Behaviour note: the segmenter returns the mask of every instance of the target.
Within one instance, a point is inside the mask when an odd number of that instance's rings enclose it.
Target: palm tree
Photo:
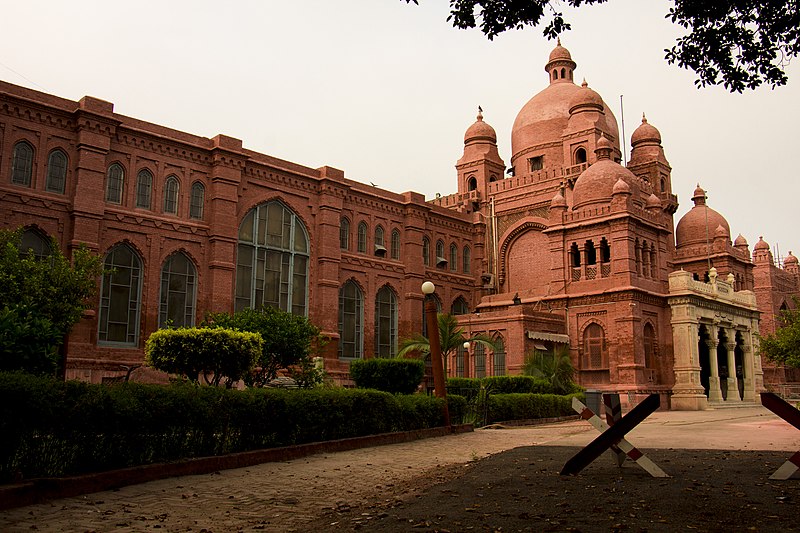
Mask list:
[[[447,373],[447,359],[452,355],[467,341],[480,344],[493,351],[497,349],[494,341],[489,337],[482,334],[466,337],[463,330],[459,325],[457,320],[452,314],[440,313],[437,318],[445,377]],[[405,357],[414,352],[420,352],[426,360],[430,355],[430,344],[428,338],[421,334],[417,333],[400,341],[399,350],[396,357]]]
[[[569,394],[574,392],[575,384],[574,385],[575,370],[572,364],[568,347],[560,347],[552,353],[543,352],[535,350],[526,357],[523,368],[523,374],[546,379],[550,384],[555,394]]]

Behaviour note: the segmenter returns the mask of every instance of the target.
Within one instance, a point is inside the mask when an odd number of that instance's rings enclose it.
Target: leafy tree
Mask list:
[[[99,258],[82,245],[72,252],[72,265],[60,250],[56,242],[52,241],[50,254],[44,257],[36,257],[32,251],[22,249],[22,231],[0,230],[0,370],[19,370],[39,374],[52,374],[57,369],[60,359],[57,350],[75,323],[80,320],[82,312],[90,307],[89,300],[96,293],[97,279],[102,272],[102,264]]]
[[[300,386],[311,386],[321,381],[322,376],[313,363],[312,356],[325,343],[319,329],[306,318],[269,307],[265,307],[255,310],[247,308],[233,314],[223,313],[209,313],[203,322],[204,326],[225,328],[260,333],[263,339],[262,352],[257,362],[257,368],[251,375],[244,378],[249,386],[263,386],[277,377],[279,371],[285,368],[296,375]]]
[[[574,383],[575,371],[567,348],[560,348],[551,353],[535,350],[524,359],[523,374],[547,380],[555,394],[570,394],[576,392],[576,384]]]
[[[665,16],[688,32],[674,46],[665,50],[667,63],[693,70],[699,77],[695,82],[697,86],[722,85],[731,92],[739,92],[766,84],[774,87],[784,85],[789,81],[784,70],[789,61],[800,53],[800,10],[796,1],[768,0],[673,0],[673,5]],[[572,28],[561,11],[562,4],[575,9],[587,5],[604,3],[609,0],[468,0],[450,0],[450,14],[447,19],[456,27],[462,29],[479,27],[490,40],[506,30],[538,25],[547,21],[542,32],[551,39]],[[404,1],[417,4],[419,0]]]
[[[497,349],[493,340],[488,336],[481,334],[467,338],[464,334],[463,328],[459,326],[457,319],[453,315],[444,313],[437,315],[439,334],[445,375],[447,375],[447,361],[465,341],[480,344],[493,351]],[[405,357],[413,352],[420,352],[426,360],[430,355],[430,343],[427,337],[417,333],[408,338],[401,340],[396,357]]]
[[[773,334],[767,335],[760,339],[760,352],[773,362],[790,366],[800,368],[800,299],[795,298],[795,309],[791,310],[782,310],[780,320],[782,324]]]

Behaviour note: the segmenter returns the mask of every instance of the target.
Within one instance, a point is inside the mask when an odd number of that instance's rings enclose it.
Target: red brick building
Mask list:
[[[764,328],[774,327],[774,315],[800,291],[797,261],[791,254],[781,269],[757,244],[752,260],[741,236],[732,244],[726,219],[706,206],[704,191],[695,190],[695,207],[674,228],[673,217],[678,204],[658,130],[644,120],[631,137],[631,162],[623,168],[617,120],[599,95],[585,84],[574,84],[575,61],[559,43],[545,66],[549,84],[522,108],[513,126],[510,170],[498,154],[496,133],[480,115],[464,136],[464,154],[457,164],[456,193],[429,201],[414,191],[398,194],[347,179],[343,171],[328,167],[314,169],[246,149],[240,140],[221,135],[208,139],[116,114],[111,103],[87,96],[77,102],[0,82],[0,210],[4,227],[25,227],[27,243],[42,247],[51,235],[66,252],[81,242],[101,254],[113,273],[104,275],[96,304],[68,337],[68,376],[94,381],[120,373],[121,366],[140,363],[146,337],[165,323],[194,324],[208,311],[231,311],[250,306],[270,305],[308,317],[332,339],[325,357],[326,370],[336,379],[345,380],[350,359],[394,354],[399,339],[423,328],[421,282],[433,280],[440,309],[457,314],[468,333],[486,333],[499,341],[497,353],[462,349],[447,366],[454,375],[518,374],[527,352],[569,347],[582,385],[637,394],[656,392],[691,399],[675,407],[702,408],[706,401],[749,400],[763,384],[755,337],[760,309]],[[766,376],[778,381],[797,378],[777,369]],[[670,274],[681,269],[693,275],[673,284]],[[687,311],[676,328],[674,306]]]

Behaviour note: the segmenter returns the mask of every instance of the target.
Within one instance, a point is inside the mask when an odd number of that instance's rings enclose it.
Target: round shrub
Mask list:
[[[424,375],[424,362],[416,359],[394,359],[374,358],[365,360],[354,360],[350,366],[350,375],[358,388],[375,389],[396,394],[410,394],[416,391]]]

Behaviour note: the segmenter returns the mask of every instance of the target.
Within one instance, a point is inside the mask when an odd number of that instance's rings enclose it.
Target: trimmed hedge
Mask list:
[[[109,386],[72,381],[64,382],[17,373],[0,373],[0,483],[21,478],[62,476],[146,464],[389,432],[443,426],[442,400],[426,395],[398,396],[374,390],[334,389],[291,390],[277,389],[249,389],[242,391],[184,383],[168,386],[126,383]],[[465,404],[462,398],[450,397],[451,422],[460,424]]]
[[[551,394],[514,393],[510,394],[493,394],[488,397],[488,408],[487,423],[502,421],[548,418],[575,415],[575,411],[572,408],[572,398],[577,397],[583,401],[583,393],[564,396]]]
[[[423,360],[402,358],[397,359],[379,358],[373,358],[364,360],[353,360],[350,365],[350,375],[358,388],[374,389],[397,394],[411,394],[416,391],[424,376],[425,366]]]
[[[447,384],[448,390],[452,390],[455,394],[475,395],[482,387],[492,394],[508,394],[521,393],[544,394],[557,394],[547,379],[516,375],[514,376],[492,376],[481,378],[448,378]],[[579,393],[583,391],[579,385],[574,385],[572,393]],[[470,394],[466,394],[462,391],[474,391]]]

